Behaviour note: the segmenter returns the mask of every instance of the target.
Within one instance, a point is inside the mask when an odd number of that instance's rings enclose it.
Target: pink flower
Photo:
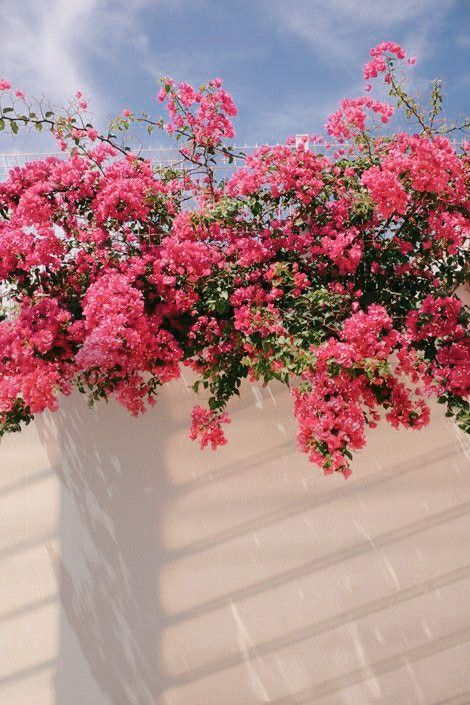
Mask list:
[[[166,115],[155,124],[178,137],[178,168],[161,168],[126,147],[123,153],[88,123],[68,117],[56,122],[52,132],[65,153],[12,168],[0,187],[0,290],[6,302],[0,314],[0,434],[28,421],[32,414],[57,407],[58,398],[76,386],[94,399],[112,397],[136,416],[153,403],[160,386],[179,376],[181,364],[189,367],[209,396],[207,408],[194,408],[189,436],[212,448],[225,444],[226,404],[244,380],[279,381],[292,387],[299,448],[326,473],[351,474],[351,456],[365,445],[367,431],[385,419],[395,427],[420,428],[430,420],[426,396],[437,395],[459,419],[470,389],[468,313],[458,297],[470,232],[468,221],[468,144],[457,149],[445,136],[380,130],[393,114],[393,106],[367,95],[344,99],[326,122],[333,145],[315,136],[289,137],[284,144],[260,146],[245,156],[233,153],[235,103],[218,77],[198,88],[165,77],[159,97]],[[381,74],[387,82],[406,53],[398,44],[383,42],[374,48],[364,72],[367,81]],[[73,102],[79,112],[87,106],[81,91]],[[135,114],[126,108],[121,115],[129,119]]]
[[[454,394],[464,398],[469,396],[470,392],[470,338],[465,338],[458,342],[441,348],[437,356],[433,369],[434,374],[440,383],[442,392],[449,391]]]
[[[189,437],[193,440],[199,439],[201,449],[209,445],[214,450],[219,446],[227,444],[227,440],[221,427],[224,424],[230,423],[230,417],[225,413],[219,414],[199,406],[195,406],[192,412],[192,423]]]
[[[435,297],[428,295],[422,303],[419,309],[410,311],[407,317],[407,325],[410,331],[411,336],[414,341],[419,341],[428,338],[446,338],[449,336],[462,338],[464,334],[463,327],[458,324],[458,319],[462,306],[461,301],[455,297]]]
[[[384,170],[374,166],[362,174],[361,182],[366,186],[382,217],[387,219],[394,214],[405,214],[409,197],[396,175],[390,171]]]
[[[372,60],[365,65],[363,71],[363,75],[365,80],[377,77],[379,73],[385,72],[387,67],[387,55],[395,56],[398,59],[404,59],[406,54],[403,48],[398,44],[391,42],[381,42],[375,47],[371,49],[369,53],[373,57]]]
[[[365,96],[355,99],[343,99],[340,103],[339,110],[329,116],[325,124],[325,128],[330,135],[337,138],[341,141],[349,138],[358,132],[363,132],[366,128],[367,110],[380,115],[382,123],[387,123],[393,115],[394,110],[392,105],[375,100],[369,96]]]
[[[86,130],[88,136],[91,141],[95,141],[97,139],[98,135],[98,133],[96,129],[92,128],[88,128],[87,131]]]

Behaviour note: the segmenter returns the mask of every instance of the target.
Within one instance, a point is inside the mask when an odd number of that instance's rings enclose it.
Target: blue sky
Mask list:
[[[293,133],[318,132],[341,97],[362,92],[361,70],[371,46],[384,39],[401,42],[419,60],[412,73],[416,90],[424,91],[427,80],[439,76],[445,80],[449,114],[470,113],[469,89],[470,85],[470,0],[250,0],[28,0],[2,0],[2,24],[0,28],[0,74],[28,93],[38,95],[45,93],[62,102],[77,89],[83,89],[99,121],[127,107],[156,114],[156,78],[163,74],[198,84],[212,77],[221,76],[241,110],[236,122],[237,143],[276,142]],[[32,147],[26,136],[15,140],[0,133],[0,152]]]

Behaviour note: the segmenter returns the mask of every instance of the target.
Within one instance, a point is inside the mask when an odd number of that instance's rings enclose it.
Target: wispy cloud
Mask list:
[[[337,63],[347,61],[355,61],[369,41],[377,41],[377,34],[380,33],[380,39],[394,39],[408,36],[413,39],[412,50],[418,49],[425,50],[428,36],[434,27],[438,26],[443,16],[452,9],[456,0],[448,0],[444,3],[440,0],[355,0],[293,0],[288,3],[280,3],[264,0],[271,11],[271,15],[277,26],[279,32],[293,34],[304,40],[313,51],[327,63]]]
[[[0,26],[0,73],[11,79],[15,85],[35,95],[46,94],[56,101],[64,102],[78,89],[84,91],[93,101],[94,112],[100,113],[102,108],[102,91],[92,59],[98,55],[112,56],[122,37],[138,54],[147,52],[148,38],[139,20],[141,12],[149,5],[165,4],[166,0],[87,0],[5,0],[2,4],[2,20]]]
[[[281,102],[272,112],[268,120],[272,127],[282,132],[290,125],[290,132],[302,127],[306,131],[320,130],[327,115],[344,95],[358,95],[362,93],[361,67],[367,59],[369,49],[379,41],[388,40],[401,42],[411,54],[419,55],[418,71],[414,71],[413,88],[419,91],[428,87],[427,79],[420,78],[420,69],[425,60],[430,58],[433,52],[433,38],[441,26],[445,17],[455,4],[455,0],[449,0],[443,4],[441,0],[330,0],[292,0],[288,3],[263,0],[270,13],[272,25],[280,39],[285,43],[295,40],[303,45],[299,50],[300,56],[310,53],[317,63],[319,72],[323,76],[321,106],[300,96],[289,96],[290,100]],[[377,92],[380,97],[380,85]]]
[[[0,62],[2,73],[8,76],[16,85],[35,93],[46,93],[57,100],[66,100],[78,87],[91,91],[93,82],[85,75],[83,57],[80,52],[83,37],[95,6],[96,0],[24,0],[20,3],[7,0],[2,11],[2,23],[0,27]]]
[[[342,96],[362,93],[360,69],[371,46],[384,38],[399,41],[420,58],[413,72],[413,90],[425,92],[428,77],[445,73],[452,78],[452,98],[456,111],[465,107],[462,87],[469,78],[453,68],[452,61],[460,63],[469,43],[464,31],[465,0],[289,0],[239,0],[232,4],[215,0],[0,0],[2,15],[0,23],[0,73],[30,95],[48,95],[57,103],[65,103],[78,88],[86,94],[97,123],[125,107],[155,111],[155,80],[163,73],[195,84],[220,74],[241,108],[236,129],[241,140],[276,141],[293,132],[314,132],[320,130],[326,117]],[[35,133],[30,141],[22,131],[15,143],[28,150],[44,138]],[[7,142],[7,136],[2,132],[0,139]]]

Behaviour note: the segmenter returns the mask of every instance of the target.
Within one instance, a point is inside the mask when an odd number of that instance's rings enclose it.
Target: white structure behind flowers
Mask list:
[[[460,431],[436,409],[433,424],[418,433],[383,427],[372,433],[366,450],[357,456],[352,477],[346,481],[338,474],[327,479],[295,449],[295,430],[286,389],[246,389],[232,407],[233,424],[228,428],[229,444],[216,452],[202,451],[187,436],[191,399],[183,380],[166,387],[156,408],[137,420],[113,403],[89,410],[79,394],[64,401],[59,412],[42,416],[22,433],[6,437],[0,445],[0,703],[7,705],[253,705],[257,703],[347,705],[463,705],[470,702],[470,446]]]

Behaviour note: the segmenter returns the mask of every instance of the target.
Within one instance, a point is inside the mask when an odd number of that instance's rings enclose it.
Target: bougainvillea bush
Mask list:
[[[243,380],[280,381],[291,387],[300,449],[326,472],[350,473],[351,453],[365,446],[367,428],[385,420],[397,427],[419,429],[430,421],[429,398],[435,396],[464,429],[469,431],[470,340],[466,333],[469,315],[459,296],[465,284],[468,234],[468,145],[452,141],[465,126],[446,123],[441,115],[441,89],[437,81],[430,91],[429,107],[424,108],[407,92],[406,73],[413,62],[397,44],[386,42],[374,48],[364,70],[365,96],[344,100],[326,122],[326,137],[310,136],[242,155],[231,144],[236,106],[218,78],[198,88],[164,78],[159,95],[161,118],[125,110],[103,134],[91,125],[85,98],[78,92],[67,108],[57,112],[33,101],[2,79],[0,127],[16,134],[19,129],[51,130],[63,151],[62,157],[51,157],[12,169],[0,188],[0,279],[4,303],[0,326],[0,432],[16,431],[39,412],[57,407],[59,398],[76,387],[93,401],[113,396],[135,416],[155,401],[160,386],[179,376],[183,364],[196,373],[195,391],[205,388],[208,403],[193,409],[190,435],[204,447],[225,444],[226,405]],[[167,168],[155,166],[123,142],[139,128],[162,129],[175,138],[181,160]],[[389,91],[391,104],[372,97],[372,82]],[[392,132],[389,122],[397,107],[403,114]],[[234,159],[243,166],[227,169]]]

